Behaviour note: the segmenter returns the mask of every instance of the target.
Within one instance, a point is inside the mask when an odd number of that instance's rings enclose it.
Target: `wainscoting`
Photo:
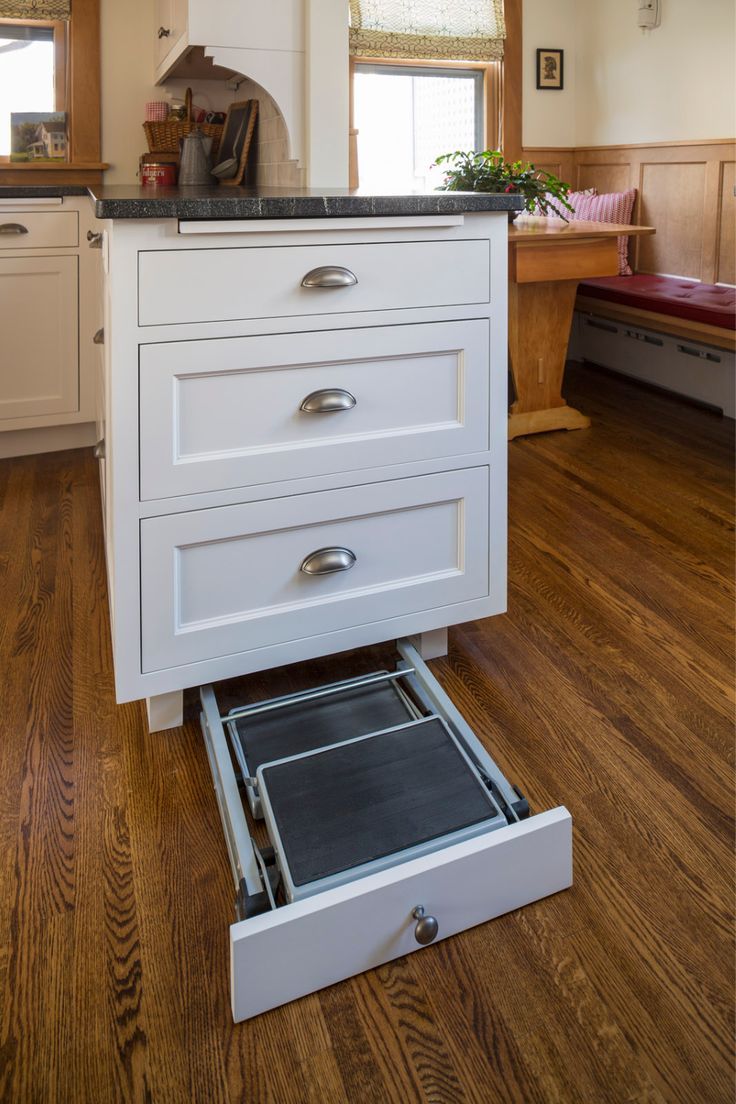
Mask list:
[[[736,179],[736,143],[732,138],[710,141],[579,148],[525,148],[522,155],[540,168],[554,173],[577,189],[595,187],[599,192],[620,191],[634,186],[638,191],[633,222],[656,227],[656,235],[631,241],[631,265],[638,271],[682,276],[710,283],[736,283],[736,199],[733,192]]]

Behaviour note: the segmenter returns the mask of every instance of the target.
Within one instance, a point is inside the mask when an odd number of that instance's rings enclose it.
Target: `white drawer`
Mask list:
[[[440,940],[569,887],[572,883],[572,819],[565,808],[561,807],[328,892],[231,925],[230,932],[231,1002],[234,1021],[240,1021],[422,948],[415,940],[413,910],[419,903],[440,920]]]
[[[14,211],[2,209],[0,213],[0,249],[52,248],[75,247],[79,245],[78,215],[77,211],[55,212],[42,212]]]
[[[213,686],[201,687],[201,722],[235,883],[238,921],[230,928],[232,1012],[237,1022],[408,953],[572,885],[572,822],[564,806],[532,815],[519,789],[510,782],[407,640],[399,640],[397,668],[255,704],[221,715]],[[339,852],[345,865],[335,886],[317,887],[291,904],[282,886],[296,847],[316,866],[325,867]],[[250,802],[255,780],[245,752],[260,760],[256,784],[263,785],[264,770],[283,772],[280,820],[268,815],[256,846],[254,828],[261,811]],[[459,840],[442,832],[451,822],[471,824],[482,791],[493,811],[472,825],[472,836]],[[397,695],[425,719],[396,725]],[[232,752],[249,784],[247,809],[234,774]],[[406,851],[387,854],[386,847],[400,838],[424,841]],[[371,858],[369,868],[353,866],[355,839]],[[331,760],[314,774],[314,755]],[[283,787],[288,781],[299,793],[294,802]],[[344,789],[352,796],[344,803],[334,795]],[[456,755],[437,754],[454,743]],[[436,740],[438,725],[444,725],[445,739]],[[385,837],[388,822],[399,835]],[[270,856],[262,844],[267,838],[273,849]]]
[[[167,343],[140,347],[140,437],[141,497],[145,500],[483,451],[489,447],[489,321],[472,321],[288,335]],[[300,409],[310,395],[312,411]]]
[[[392,310],[413,308],[486,303],[490,302],[490,242],[484,239],[356,244],[140,251],[139,256],[139,324],[145,326]],[[347,286],[301,286],[305,276],[326,268],[343,269],[357,281]]]
[[[489,595],[489,469],[481,467],[433,475],[147,519],[141,521],[142,670],[149,672],[248,651],[470,601]],[[356,559],[353,567],[330,574],[307,574],[300,568],[312,553],[325,549],[347,549]]]

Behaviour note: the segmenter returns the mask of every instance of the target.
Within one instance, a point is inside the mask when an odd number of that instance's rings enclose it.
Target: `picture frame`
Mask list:
[[[223,163],[232,159],[237,163],[234,175],[219,179],[222,185],[236,186],[242,183],[246,170],[249,155],[253,141],[258,114],[259,103],[256,99],[232,103],[228,110],[218,151],[218,161]]]
[[[564,50],[555,48],[537,48],[536,53],[536,90],[564,90]]]
[[[10,162],[43,163],[48,162],[63,162],[68,160],[68,126],[66,112],[10,112],[11,136]]]

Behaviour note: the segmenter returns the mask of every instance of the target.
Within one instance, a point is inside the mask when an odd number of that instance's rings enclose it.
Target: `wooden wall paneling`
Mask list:
[[[523,160],[531,162],[538,169],[552,173],[562,180],[575,187],[575,149],[557,148],[524,147],[521,154]]]
[[[692,142],[655,143],[646,145],[564,148],[525,147],[522,156],[540,168],[554,173],[577,189],[595,187],[599,192],[618,191],[633,187],[637,188],[637,198],[632,217],[634,223],[654,226],[658,232],[654,237],[633,239],[630,248],[630,261],[635,270],[683,276],[710,282],[736,283],[736,201],[733,192],[736,181],[736,144],[732,138]]]
[[[643,223],[656,226],[657,233],[640,244],[638,264],[641,271],[676,275],[696,279],[701,279],[706,191],[707,162],[658,163],[642,162],[640,178],[641,203],[640,216]]]
[[[721,197],[720,190],[722,178],[721,162],[717,160],[710,160],[706,163],[705,174],[703,215],[703,228],[701,240],[701,253],[700,280],[709,283],[715,283],[717,278],[719,227],[721,212]]]
[[[631,182],[632,164],[628,159],[616,163],[612,162],[592,163],[588,161],[577,161],[576,184],[578,189],[596,188],[599,193],[623,191],[633,186]]]
[[[716,259],[716,282],[736,284],[736,197],[733,190],[736,185],[736,161],[725,161],[721,163],[720,184],[720,213]]]

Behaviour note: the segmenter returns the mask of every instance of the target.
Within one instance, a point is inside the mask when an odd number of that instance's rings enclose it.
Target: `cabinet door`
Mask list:
[[[2,420],[76,412],[79,408],[78,325],[78,258],[74,256],[47,257],[0,258],[0,344],[2,368],[0,372],[0,429]]]
[[[156,66],[160,65],[181,39],[187,27],[188,15],[188,0],[157,0],[156,9]]]

